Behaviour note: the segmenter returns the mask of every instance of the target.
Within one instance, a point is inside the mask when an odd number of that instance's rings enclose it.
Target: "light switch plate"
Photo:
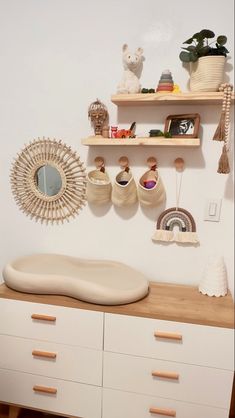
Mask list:
[[[206,203],[204,219],[206,221],[219,222],[220,220],[221,207],[222,203],[222,199],[208,199]]]

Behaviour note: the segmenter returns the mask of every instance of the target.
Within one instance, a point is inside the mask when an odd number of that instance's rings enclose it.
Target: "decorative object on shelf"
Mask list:
[[[229,163],[227,152],[228,152],[228,147],[230,127],[230,119],[231,103],[233,87],[231,84],[225,83],[220,86],[219,91],[223,92],[223,99],[222,110],[220,120],[218,126],[214,135],[213,140],[224,141],[224,144],[221,157],[220,158],[217,173],[227,174],[230,172],[230,168]]]
[[[125,155],[119,158],[119,163],[122,170],[116,177],[115,181],[113,185],[112,196],[112,200],[113,204],[119,207],[129,207],[137,202],[137,190],[135,181],[129,167],[129,160]]]
[[[58,223],[75,216],[85,203],[86,177],[84,166],[76,152],[73,152],[70,147],[60,141],[42,138],[38,138],[25,147],[18,155],[13,165],[11,172],[11,184],[14,197],[21,210],[32,219],[39,220],[43,223]]]
[[[108,116],[108,112],[106,106],[98,99],[90,104],[88,111],[88,116],[90,119],[92,126],[93,126],[95,135],[102,135],[102,130],[105,125],[105,122],[107,122]]]
[[[226,295],[228,290],[227,279],[227,273],[225,264],[222,256],[218,256],[212,255],[209,259],[208,263],[205,269],[203,278],[199,285],[199,291],[205,295],[218,297]]]
[[[118,127],[116,126],[111,126],[111,138],[115,138],[116,136],[117,130],[118,132]]]
[[[123,129],[117,130],[114,134],[115,136],[113,137],[118,138],[134,138],[136,137],[135,132],[136,126],[136,122],[133,122],[130,127],[129,129]]]
[[[200,115],[196,113],[197,114],[189,114],[169,115],[166,119],[164,132],[166,133],[170,133],[172,137],[179,138],[197,138],[198,136],[200,124]]]
[[[135,53],[130,53],[129,49],[127,44],[124,44],[122,49],[123,53],[123,61],[124,71],[123,75],[122,80],[118,86],[117,91],[118,94],[122,94],[129,93],[133,94],[141,92],[141,88],[139,79],[142,71],[143,63],[143,48],[138,48]]]
[[[102,137],[107,138],[111,137],[110,136],[109,134],[110,130],[109,125],[108,127],[107,125],[103,127],[102,132]]]
[[[174,86],[174,84],[171,72],[169,71],[171,70],[164,70],[161,75],[158,85],[156,89],[156,92],[166,93],[167,92],[173,92]]]
[[[223,81],[224,75],[224,70],[226,58],[229,52],[225,46],[227,41],[227,37],[223,35],[218,36],[217,39],[211,42],[215,35],[213,31],[204,28],[183,43],[188,45],[187,47],[183,47],[184,51],[181,52],[179,58],[185,63],[190,63],[190,91],[218,91],[220,85]],[[215,46],[211,45],[215,42]]]
[[[157,170],[157,161],[155,157],[148,157],[147,164],[149,169],[140,179],[138,185],[138,197],[140,202],[142,206],[149,207],[153,207],[157,206],[162,203],[166,199],[166,195],[163,183],[159,174]]]
[[[182,177],[185,163],[181,156],[175,159],[174,163],[176,171],[176,207],[170,208],[162,212],[158,219],[157,224],[157,229],[154,234],[152,238],[153,241],[161,242],[172,242],[192,244],[197,244],[199,241],[196,232],[196,225],[193,217],[188,211],[184,209],[179,207],[180,193],[181,195]],[[176,225],[180,230],[175,234],[173,230]],[[178,182],[178,175],[179,177],[179,185]]]
[[[173,89],[173,93],[181,93],[181,90],[178,84],[174,84]]]
[[[141,93],[145,94],[148,93],[155,93],[155,89],[153,88],[147,89],[149,88],[142,88],[141,91]]]
[[[105,163],[103,157],[97,156],[94,161],[96,168],[95,170],[89,172],[87,178],[87,191],[86,189],[87,197],[87,201],[90,203],[100,205],[110,202],[111,198],[112,187],[110,179],[106,171],[105,167]]]
[[[162,132],[161,130],[157,129],[153,129],[149,131],[149,137],[159,137],[172,138],[172,136],[170,132]]]

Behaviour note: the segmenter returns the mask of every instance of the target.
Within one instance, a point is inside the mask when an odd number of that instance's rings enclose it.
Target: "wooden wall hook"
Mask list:
[[[105,161],[103,157],[99,156],[97,156],[94,160],[95,165],[97,170],[99,170],[103,172],[105,171]]]
[[[125,156],[121,156],[118,161],[121,168],[122,169],[125,171],[129,171],[129,159]]]
[[[150,170],[156,171],[157,167],[157,159],[154,157],[152,156],[148,158],[147,161],[147,166],[148,166]]]
[[[176,171],[181,172],[184,170],[185,166],[185,162],[183,158],[179,157],[175,159],[174,163],[176,170]]]

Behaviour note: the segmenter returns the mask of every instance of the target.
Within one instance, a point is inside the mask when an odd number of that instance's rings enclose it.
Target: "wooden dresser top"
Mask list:
[[[234,328],[234,305],[230,292],[227,296],[218,298],[205,296],[199,293],[197,287],[191,286],[150,282],[150,288],[149,295],[143,299],[137,302],[129,304],[116,306],[104,306],[87,303],[70,297],[53,295],[40,295],[17,292],[8,288],[5,284],[0,285],[0,298],[17,300],[29,302],[47,304],[75,308],[98,311],[126,315],[136,316],[157,319],[180,322],[227,328]]]

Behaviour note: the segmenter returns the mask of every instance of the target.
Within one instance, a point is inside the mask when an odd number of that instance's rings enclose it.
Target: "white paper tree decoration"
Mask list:
[[[225,296],[227,293],[227,273],[225,264],[222,256],[211,256],[207,265],[204,272],[204,276],[199,286],[199,290],[202,294],[210,296],[217,296],[215,297]]]

